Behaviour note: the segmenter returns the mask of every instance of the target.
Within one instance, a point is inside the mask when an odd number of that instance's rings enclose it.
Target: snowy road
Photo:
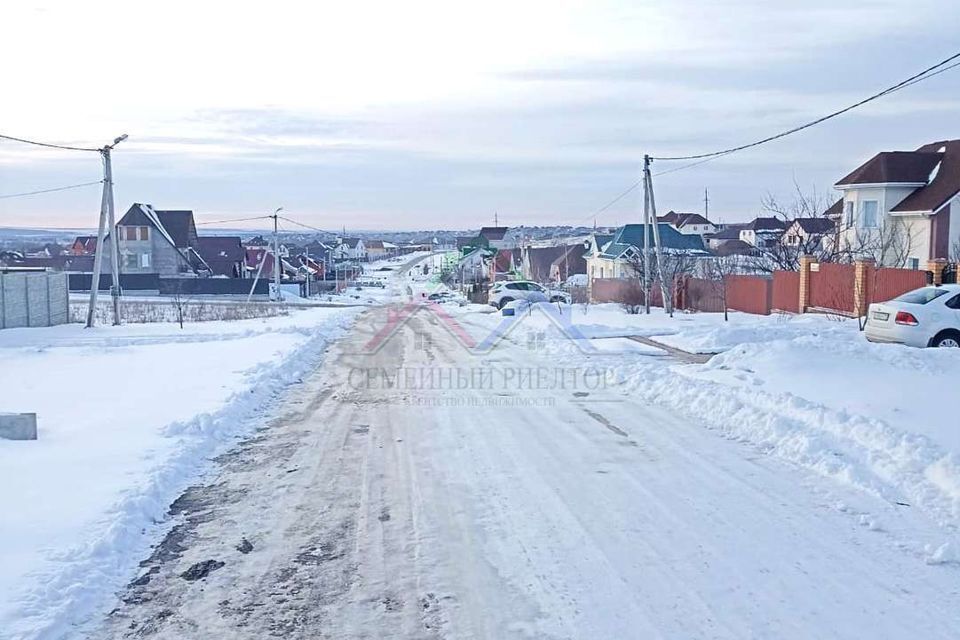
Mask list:
[[[960,582],[955,568],[928,566],[827,503],[851,489],[826,485],[827,481],[608,389],[570,385],[584,372],[565,371],[569,384],[500,384],[510,373],[545,364],[536,353],[505,342],[486,355],[471,355],[442,321],[425,313],[416,314],[373,352],[369,341],[387,322],[386,307],[365,313],[351,334],[331,349],[324,368],[297,385],[272,425],[221,459],[220,471],[208,484],[191,489],[173,506],[181,521],[156,552],[92,638],[587,638],[956,638],[960,623]],[[412,377],[395,385],[397,369]],[[427,377],[435,388],[415,391]]]

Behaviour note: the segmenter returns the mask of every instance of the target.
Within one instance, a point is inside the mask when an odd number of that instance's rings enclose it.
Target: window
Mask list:
[[[943,295],[949,293],[946,289],[934,287],[926,287],[906,293],[894,299],[900,302],[915,304],[925,304]]]
[[[123,236],[124,240],[131,241],[137,240],[137,227],[131,227],[123,227]]]
[[[144,241],[149,240],[149,227],[145,226],[141,226],[139,229],[139,240]]]
[[[865,228],[877,228],[878,224],[877,216],[878,210],[878,201],[866,200],[861,203],[861,226]]]
[[[917,270],[919,269],[919,258],[909,258],[907,266],[908,269]]]
[[[151,265],[151,255],[148,253],[144,253],[140,255],[140,268],[149,268]]]
[[[844,204],[844,222],[845,226],[849,227],[853,226],[854,220],[854,203],[851,201],[846,201]]]
[[[960,293],[946,302],[945,304],[948,308],[956,310],[960,310]]]
[[[135,270],[139,268],[139,262],[138,255],[133,253],[123,254],[123,268],[127,270]]]

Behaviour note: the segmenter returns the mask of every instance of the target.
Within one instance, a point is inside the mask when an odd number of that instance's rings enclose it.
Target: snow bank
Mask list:
[[[721,314],[678,314],[673,320],[660,312],[634,317],[611,305],[572,309],[574,325],[592,338],[592,353],[534,313],[508,337],[518,345],[537,344],[541,355],[561,366],[592,366],[610,369],[609,379],[622,384],[623,391],[696,421],[723,435],[877,496],[894,505],[916,508],[929,517],[942,540],[925,551],[929,563],[956,562],[960,552],[960,429],[953,400],[960,375],[960,351],[922,349],[868,343],[853,321],[839,321],[819,316],[755,316],[734,313],[726,323]],[[721,352],[703,365],[682,365],[651,354],[649,349],[632,350],[624,339],[606,336],[644,335],[688,351]],[[470,315],[463,319],[476,327],[491,328],[493,319]],[[878,526],[868,514],[863,526]],[[539,340],[529,340],[531,332],[539,335]]]
[[[260,425],[273,399],[320,360],[327,345],[349,325],[360,309],[314,308],[271,319],[193,324],[181,331],[176,325],[160,324],[83,329],[79,325],[0,331],[0,409],[39,412],[40,440],[31,443],[0,441],[0,499],[6,509],[0,535],[0,635],[13,638],[62,637],[76,632],[76,625],[102,612],[98,608],[135,573],[136,564],[163,532],[165,515],[171,501],[200,476],[212,458]]]

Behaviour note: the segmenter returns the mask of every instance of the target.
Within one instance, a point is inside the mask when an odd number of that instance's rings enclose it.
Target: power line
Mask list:
[[[80,147],[41,142],[7,135],[0,134],[0,139],[3,139],[42,147],[66,150],[92,152],[100,152],[101,150],[97,148]]]
[[[95,185],[104,183],[102,180],[95,181],[77,184],[54,188],[18,193],[0,195],[0,199],[5,199],[28,196],[63,191],[89,186]]]
[[[230,219],[205,222],[200,222],[196,223],[197,226],[218,224],[222,224],[238,222],[244,222],[256,220],[272,218],[272,216],[261,215],[252,217]]]
[[[329,231],[315,227],[305,224],[284,216],[279,216],[279,218],[291,223],[307,229],[323,233],[329,233]]]
[[[822,123],[892,93],[908,87],[960,65],[960,63],[941,69],[960,57],[959,51],[944,60],[890,87],[846,107],[796,127],[754,142],[723,150],[695,155],[667,157],[652,157],[651,160],[668,161],[711,159],[761,145],[793,134]]]

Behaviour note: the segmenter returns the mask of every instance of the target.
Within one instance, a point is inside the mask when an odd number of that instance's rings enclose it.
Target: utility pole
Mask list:
[[[120,325],[119,247],[115,222],[112,175],[111,152],[116,145],[129,137],[124,134],[114,139],[112,145],[106,145],[99,150],[103,161],[103,170],[104,174],[100,216],[99,220],[97,245],[91,282],[91,292],[87,317],[86,327],[91,329],[94,325],[105,240],[109,234],[112,280],[111,292],[113,315],[113,326]]]
[[[704,217],[709,220],[709,201],[708,190],[706,187],[704,190]]]
[[[649,214],[650,202],[649,185],[646,178],[649,171],[650,159],[648,155],[644,155],[643,180],[643,223],[644,227],[643,248],[643,280],[644,302],[645,315],[650,313],[649,293],[650,291],[649,271],[650,255],[649,251],[650,237],[650,227]]]
[[[274,225],[273,236],[274,234],[274,253],[275,259],[274,266],[275,300],[279,302],[282,298],[280,288],[281,277],[280,276],[282,267],[279,247],[278,224],[279,212],[283,210],[283,207],[277,208],[272,216]]]
[[[648,185],[646,190],[648,195],[650,214],[653,224],[653,229],[657,270],[657,275],[660,281],[664,308],[672,317],[672,300],[670,297],[667,284],[664,279],[662,268],[662,248],[656,211],[655,199],[650,168],[651,159],[645,155],[645,183]]]

